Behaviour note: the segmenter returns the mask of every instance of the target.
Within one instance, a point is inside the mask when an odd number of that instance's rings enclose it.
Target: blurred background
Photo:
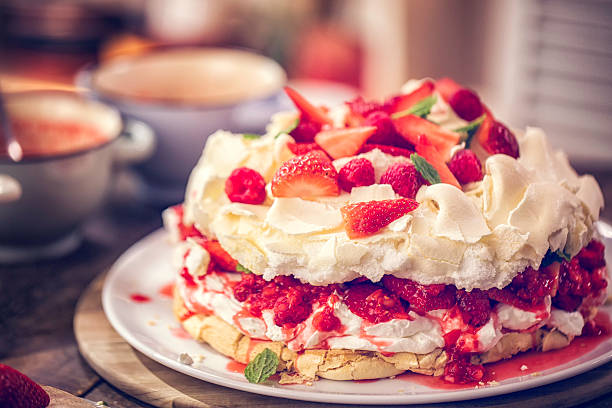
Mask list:
[[[554,144],[567,150],[575,164],[584,169],[606,169],[612,167],[612,115],[612,5],[609,1],[517,0],[467,0],[463,1],[371,0],[228,0],[223,2],[207,0],[4,0],[0,7],[0,80],[5,92],[32,89],[75,89],[75,73],[86,64],[107,62],[114,59],[146,53],[156,47],[195,46],[214,46],[247,49],[274,59],[286,70],[289,80],[314,99],[336,104],[358,93],[380,98],[394,94],[408,78],[449,76],[476,90],[501,118],[513,126],[537,125],[546,128]]]

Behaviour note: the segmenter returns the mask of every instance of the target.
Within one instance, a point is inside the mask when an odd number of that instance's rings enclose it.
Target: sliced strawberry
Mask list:
[[[449,150],[459,142],[460,138],[460,134],[446,129],[438,125],[420,117],[413,115],[405,115],[393,120],[394,124],[398,132],[408,141],[414,145],[418,143],[420,135],[425,134],[433,145],[439,150],[445,158],[448,154]]]
[[[288,141],[287,146],[290,151],[296,155],[302,155],[314,150],[323,151],[321,147],[315,143],[301,143],[289,142]]]
[[[384,153],[394,156],[399,156],[410,157],[410,155],[414,153],[414,150],[403,148],[393,146],[376,144],[370,143],[366,143],[361,150],[361,154],[375,149],[379,149]]]
[[[321,125],[332,125],[333,123],[324,110],[320,108],[313,105],[302,96],[302,95],[292,88],[285,86],[284,89],[286,93],[304,117],[313,122],[317,123]]]
[[[204,237],[196,237],[198,238],[193,238],[198,244],[208,251],[211,259],[214,263],[224,270],[235,272],[238,263],[230,254],[225,251],[218,241],[214,240],[210,240]]]
[[[434,88],[434,82],[427,80],[418,88],[412,92],[408,94],[402,95],[397,96],[391,99],[388,103],[389,107],[388,110],[389,114],[400,112],[404,111],[414,106],[418,102],[432,95]]]
[[[418,142],[415,147],[418,154],[427,160],[437,171],[442,182],[453,185],[461,190],[461,186],[453,174],[449,169],[444,160],[444,157],[428,139],[426,135],[420,135],[418,138]]]
[[[341,211],[345,224],[346,234],[352,239],[364,237],[374,234],[395,220],[417,208],[419,203],[411,199],[405,198],[403,199],[362,202],[343,206]]]
[[[315,137],[315,142],[320,146],[334,159],[356,155],[360,150],[367,140],[377,129],[375,126],[363,126],[365,127],[332,129],[319,132]]]
[[[297,156],[283,163],[276,172],[271,183],[271,188],[272,194],[276,197],[295,197],[308,198],[324,196],[334,196],[339,195],[340,191],[338,183],[338,174],[328,157],[321,151],[315,150],[300,156]]]
[[[31,379],[20,372],[7,365],[0,364],[0,407],[13,408],[42,408],[47,407],[50,403],[50,398],[45,390]]]
[[[479,141],[482,147],[490,154],[505,154],[517,159],[519,156],[519,147],[517,139],[511,131],[504,125],[501,122],[493,120],[492,123],[488,120],[487,125],[487,129],[482,129],[482,134],[479,128]],[[480,126],[483,128],[484,123]]]
[[[492,127],[495,121],[491,113],[485,108],[485,116],[483,120],[476,133],[476,137],[481,146],[486,149],[486,145],[488,144],[488,140],[490,133]]]
[[[463,87],[450,78],[445,77],[440,79],[436,81],[435,86],[436,89],[440,94],[445,101],[449,102],[453,95]]]

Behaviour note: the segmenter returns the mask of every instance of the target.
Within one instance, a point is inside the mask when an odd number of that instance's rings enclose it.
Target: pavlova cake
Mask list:
[[[480,382],[488,364],[531,349],[546,351],[567,346],[575,337],[594,329],[593,317],[605,299],[608,281],[603,248],[594,228],[604,201],[598,184],[591,175],[577,176],[564,153],[552,149],[542,129],[512,130],[498,120],[474,92],[448,79],[408,81],[400,94],[380,103],[359,98],[332,109],[313,105],[292,88],[285,89],[298,111],[276,114],[263,136],[219,131],[209,137],[200,160],[191,174],[184,203],[164,211],[164,223],[176,245],[178,263],[173,311],[188,333],[246,366],[248,381],[259,382],[279,371],[281,383],[301,383],[318,379],[353,380],[389,377],[407,371],[442,377],[452,383]]]

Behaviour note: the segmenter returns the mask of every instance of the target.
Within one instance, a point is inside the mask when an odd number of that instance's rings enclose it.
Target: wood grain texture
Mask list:
[[[102,310],[100,296],[103,281],[100,277],[85,291],[77,306],[74,322],[74,328],[80,351],[93,368],[106,380],[121,390],[142,401],[158,407],[193,407],[197,408],[218,407],[321,407],[325,404],[303,402],[252,394],[215,385],[176,372],[148,358],[131,347],[112,329]],[[578,405],[601,397],[612,390],[612,363],[611,363],[571,379],[530,390],[490,398],[445,404],[414,405],[414,407],[514,407],[518,406],[543,408],[548,407],[560,408]],[[603,402],[610,400],[604,396]]]
[[[49,394],[50,398],[50,403],[47,408],[93,408],[94,404],[81,398],[75,396],[67,392],[53,387],[47,386],[43,386],[44,390]]]

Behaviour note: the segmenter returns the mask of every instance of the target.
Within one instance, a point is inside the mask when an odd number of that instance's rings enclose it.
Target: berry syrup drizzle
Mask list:
[[[526,376],[538,376],[544,374],[543,371],[553,369],[577,360],[591,352],[598,346],[612,337],[612,324],[607,313],[600,311],[594,319],[596,329],[594,335],[584,334],[575,338],[567,347],[546,352],[536,351],[530,351],[516,355],[509,359],[484,365],[484,378],[478,383],[452,383],[444,381],[443,377],[426,376],[414,373],[406,373],[397,377],[398,379],[436,389],[452,390],[459,389],[469,389],[494,384],[501,381]]]
[[[179,327],[171,327],[169,328],[170,332],[174,337],[182,339],[192,339],[192,336],[181,326]]]
[[[227,364],[226,366],[226,370],[235,373],[244,374],[245,369],[247,364],[243,364],[238,362],[234,360],[230,360]]]
[[[138,293],[134,293],[130,295],[130,299],[132,302],[139,303],[147,303],[151,301],[151,298],[148,296]]]
[[[172,298],[175,285],[173,281],[162,286],[158,291],[159,295],[166,298]]]

